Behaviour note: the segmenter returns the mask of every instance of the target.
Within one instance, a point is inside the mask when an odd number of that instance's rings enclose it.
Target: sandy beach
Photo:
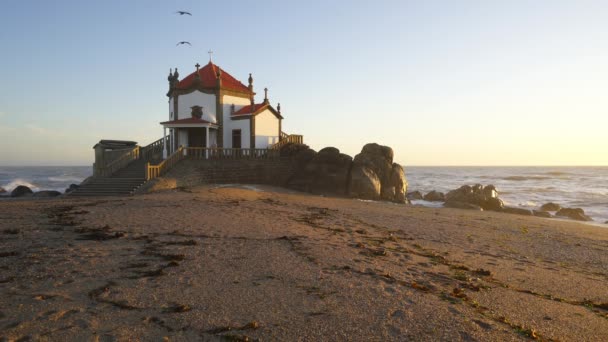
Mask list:
[[[565,221],[488,212],[415,207],[386,203],[314,196],[265,186],[201,187],[129,197],[40,200],[36,201],[18,200],[0,202],[0,341],[123,341],[127,340],[168,341],[198,340],[209,341],[386,341],[390,340],[445,341],[577,340],[608,341],[608,229]]]

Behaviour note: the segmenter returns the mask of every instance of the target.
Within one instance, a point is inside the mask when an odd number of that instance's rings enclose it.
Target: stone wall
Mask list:
[[[165,175],[154,180],[145,185],[139,192],[155,191],[179,187],[188,187],[206,184],[232,184],[236,183],[249,184],[266,184],[271,185],[284,186],[295,171],[295,165],[291,158],[282,158],[273,160],[245,160],[183,160]]]

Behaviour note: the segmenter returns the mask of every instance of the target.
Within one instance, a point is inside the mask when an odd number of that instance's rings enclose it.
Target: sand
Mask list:
[[[25,340],[57,341],[190,340],[217,341],[317,341],[464,340],[497,341],[526,339],[608,341],[608,229],[571,222],[488,212],[427,208],[315,196],[262,186],[203,187],[128,197],[0,202],[0,341]]]

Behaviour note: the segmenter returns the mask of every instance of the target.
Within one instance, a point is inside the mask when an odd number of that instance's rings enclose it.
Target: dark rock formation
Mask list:
[[[52,191],[46,190],[44,191],[40,191],[33,194],[33,197],[47,198],[60,196],[62,194],[58,191]]]
[[[11,193],[11,197],[17,197],[30,196],[34,193],[33,192],[29,187],[21,185],[18,185]]]
[[[287,182],[287,187],[297,190],[319,194],[347,195],[352,197],[375,200],[388,200],[400,203],[406,203],[407,182],[403,168],[399,165],[393,162],[393,152],[390,147],[374,144],[366,144],[362,150],[354,159],[342,153],[334,147],[328,147],[321,150],[317,153],[305,145],[289,144],[282,147],[280,151],[281,157],[291,158],[294,162],[296,172]]]
[[[512,214],[521,215],[532,216],[533,214],[531,210],[521,208],[505,207],[502,210],[502,212]]]
[[[479,184],[472,186],[465,185],[449,192],[445,196],[446,205],[451,207],[456,204],[447,204],[456,202],[473,204],[487,210],[500,211],[504,205],[502,201],[498,197],[498,193],[493,185],[489,185],[485,187]]]
[[[551,202],[550,202],[541,206],[540,211],[545,211],[543,212],[552,211],[559,211],[561,208],[562,207],[558,204]]]
[[[543,211],[533,210],[533,215],[539,217],[547,218],[551,218],[552,217],[550,213],[546,211]]]
[[[381,191],[381,183],[374,171],[367,167],[362,165],[355,165],[352,170],[349,185],[349,195],[352,197],[366,199],[376,200],[380,199]]]
[[[0,187],[0,194],[3,194],[7,192],[4,188]]]
[[[366,183],[372,183],[376,180],[369,172],[373,173],[380,183],[380,199],[401,203],[405,203],[405,195],[407,188],[407,183],[403,169],[400,165],[393,163],[393,151],[390,147],[384,146],[375,143],[365,144],[360,153],[356,155],[353,161],[352,172],[360,177],[365,174],[370,175]],[[353,197],[368,199],[375,199],[371,197],[360,197],[359,183],[353,183],[354,177],[349,184],[349,194]]]
[[[75,184],[69,184],[71,185],[67,188],[66,188],[65,192],[66,194],[71,192],[77,189],[78,187],[79,189],[79,185]]]
[[[445,195],[444,193],[433,190],[426,194],[423,198],[425,201],[438,202],[444,202],[445,200]]]
[[[477,205],[469,203],[454,201],[449,201],[444,203],[444,207],[450,208],[463,209],[476,210],[481,211],[485,210],[483,208]]]
[[[415,191],[407,193],[406,197],[410,200],[422,200],[423,198],[423,196],[421,192],[419,191]]]
[[[302,163],[303,167],[289,180],[287,186],[297,190],[319,194],[328,194],[347,195],[346,186],[348,183],[352,159],[350,156],[340,153],[337,148],[327,147],[313,155],[306,148],[295,155],[296,164]],[[312,156],[308,162],[305,160]]]
[[[562,217],[567,217],[574,220],[583,221],[594,221],[590,217],[585,214],[583,209],[579,208],[562,208],[554,215]]]

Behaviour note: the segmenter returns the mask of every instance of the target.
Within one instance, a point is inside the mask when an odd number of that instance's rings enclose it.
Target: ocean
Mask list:
[[[498,190],[500,198],[509,206],[535,209],[548,202],[554,202],[567,207],[580,207],[599,224],[608,221],[608,167],[409,167],[405,166],[405,172],[409,184],[408,191],[418,190],[424,193],[433,190],[444,192],[457,188],[465,184],[494,184]],[[92,174],[92,168],[88,166],[74,166],[72,167],[0,167],[0,187],[10,191],[18,185],[27,185],[35,191],[44,190],[55,190],[63,192],[71,183],[78,184]],[[415,205],[436,206],[439,204],[415,200]]]

